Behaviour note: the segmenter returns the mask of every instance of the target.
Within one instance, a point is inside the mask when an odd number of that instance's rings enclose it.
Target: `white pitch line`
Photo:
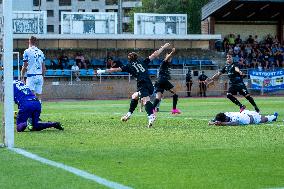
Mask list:
[[[74,174],[81,177],[94,181],[100,184],[113,189],[132,189],[131,187],[125,186],[121,184],[114,182],[108,180],[98,176],[79,169],[60,163],[50,160],[43,158],[35,154],[33,154],[22,149],[16,148],[9,148],[9,150],[13,151],[26,157],[40,162],[55,167],[59,168]]]

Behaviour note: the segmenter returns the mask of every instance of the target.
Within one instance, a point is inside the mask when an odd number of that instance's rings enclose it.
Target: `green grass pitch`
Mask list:
[[[153,129],[146,128],[147,122],[146,113],[136,111],[129,121],[123,124],[119,118],[127,112],[130,100],[77,101],[44,102],[41,118],[45,121],[61,121],[65,128],[63,132],[52,129],[39,132],[33,132],[15,133],[15,146],[54,161],[66,164],[129,187],[144,189],[163,188],[205,188],[228,189],[279,188],[284,187],[284,121],[284,97],[259,97],[254,99],[259,106],[262,114],[273,114],[274,111],[278,111],[280,116],[277,122],[268,124],[233,127],[216,127],[207,125],[208,121],[217,113],[225,111],[238,111],[238,107],[225,98],[181,98],[178,103],[178,107],[182,110],[182,114],[174,116],[170,114],[172,99],[163,100]],[[106,187],[74,175],[63,170],[48,166],[16,154],[2,147],[0,151],[0,188],[10,189],[19,188],[23,189],[44,188],[66,188],[71,189],[106,188]],[[248,108],[252,109],[250,104],[244,98],[240,99]]]

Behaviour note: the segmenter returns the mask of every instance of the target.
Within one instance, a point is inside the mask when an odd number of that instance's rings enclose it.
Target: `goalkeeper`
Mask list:
[[[19,112],[18,110],[16,121],[17,126],[17,130],[18,132],[22,132],[27,128],[27,126],[30,131],[40,131],[44,129],[51,128],[55,128],[59,130],[64,130],[64,129],[59,122],[39,122],[39,118],[41,113],[41,104],[39,100],[23,82],[18,80],[14,80],[13,84],[14,94],[14,100],[18,107]],[[31,119],[31,125],[28,126],[28,119]]]

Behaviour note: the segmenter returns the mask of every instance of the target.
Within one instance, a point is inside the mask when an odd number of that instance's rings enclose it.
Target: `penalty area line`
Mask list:
[[[60,163],[50,160],[46,159],[35,154],[29,152],[22,149],[16,148],[7,148],[10,150],[26,157],[42,163],[45,164],[62,169],[66,171],[74,174],[83,178],[94,181],[100,184],[113,189],[132,189],[131,187],[125,186],[121,184],[111,181],[108,180],[98,176],[79,169]]]

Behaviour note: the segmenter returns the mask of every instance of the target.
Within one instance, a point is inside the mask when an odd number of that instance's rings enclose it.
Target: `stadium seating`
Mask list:
[[[90,76],[94,76],[94,70],[92,69],[88,69],[87,71],[87,75]]]
[[[63,71],[59,69],[57,69],[54,71],[54,75],[57,76],[62,76],[63,75]]]
[[[87,76],[87,70],[85,69],[80,69],[80,76]]]
[[[91,63],[92,65],[93,66],[98,68],[101,67],[99,68],[103,68],[107,65],[106,64],[103,59],[92,59]]]
[[[17,59],[13,59],[13,67],[17,67],[18,65],[18,60]]]
[[[45,58],[45,66],[50,66],[51,65],[51,61],[48,57],[46,60]]]
[[[53,76],[54,74],[54,70],[46,70],[45,75],[46,76]]]
[[[71,76],[71,70],[67,69],[64,69],[62,74],[64,75],[62,76]]]
[[[13,77],[18,77],[20,73],[19,74],[20,70],[18,73],[18,70],[13,70]]]
[[[75,61],[74,59],[69,59],[68,66],[70,67],[74,65]]]

